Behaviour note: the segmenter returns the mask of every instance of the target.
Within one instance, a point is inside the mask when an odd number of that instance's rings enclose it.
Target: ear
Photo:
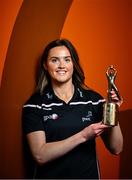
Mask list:
[[[44,62],[43,66],[45,70],[49,69],[47,68],[47,64],[45,63]]]

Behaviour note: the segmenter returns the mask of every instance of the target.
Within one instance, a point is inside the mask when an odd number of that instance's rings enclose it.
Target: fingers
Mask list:
[[[94,133],[95,131],[95,136],[98,136],[103,133],[106,129],[110,128],[110,126],[106,125],[101,122],[97,123],[96,123],[92,125],[93,127],[92,126]]]
[[[98,133],[97,134],[98,136],[103,133],[106,129],[111,128],[109,126],[102,124],[98,127]]]
[[[98,132],[96,136],[97,137],[101,135],[104,131],[105,130],[102,130]]]
[[[115,91],[113,90],[110,92],[112,100],[120,107],[123,102],[123,98],[121,96],[121,99],[119,99]]]
[[[117,95],[113,89],[110,93],[111,94],[111,98],[114,100],[118,100],[117,101],[119,100],[117,96]]]
[[[105,125],[101,120],[100,122],[96,124],[100,125],[100,129],[101,128],[103,129],[108,128],[112,126]]]
[[[110,128],[110,126],[106,125],[101,122],[97,123],[95,123],[90,125],[82,130],[81,133],[83,137],[87,140],[91,139],[92,138],[96,137],[102,134],[106,129]]]

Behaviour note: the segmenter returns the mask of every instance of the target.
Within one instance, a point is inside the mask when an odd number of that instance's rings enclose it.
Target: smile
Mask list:
[[[58,74],[62,75],[66,74],[66,71],[64,71],[60,70],[62,71],[57,71]]]

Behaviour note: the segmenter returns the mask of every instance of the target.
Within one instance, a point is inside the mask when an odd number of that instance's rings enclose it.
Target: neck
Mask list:
[[[70,101],[73,96],[74,92],[74,85],[72,83],[68,83],[68,85],[66,82],[65,84],[57,85],[54,84],[53,87],[54,92],[57,97],[59,97],[59,98],[67,103]]]

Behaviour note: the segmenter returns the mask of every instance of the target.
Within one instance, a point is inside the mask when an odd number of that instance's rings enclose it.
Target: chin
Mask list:
[[[55,82],[59,84],[63,84],[69,82],[67,81],[71,82],[69,81],[73,82],[69,79],[57,79],[53,82]]]

